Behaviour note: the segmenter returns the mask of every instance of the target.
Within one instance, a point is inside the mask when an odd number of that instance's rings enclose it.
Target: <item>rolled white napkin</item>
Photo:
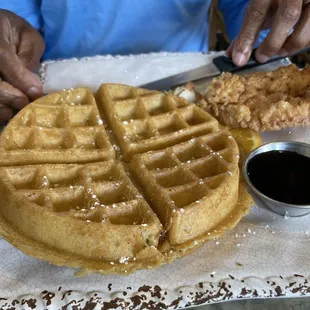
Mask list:
[[[202,54],[204,53],[171,53],[161,52],[155,53],[136,55],[122,56],[98,56],[79,59],[75,58],[57,61],[48,61],[43,63],[40,71],[43,84],[43,89],[44,93],[48,93],[61,90],[65,88],[88,87],[95,91],[101,83],[120,83],[133,86],[137,86],[169,76],[205,65],[211,63],[213,58],[225,53],[223,52]]]

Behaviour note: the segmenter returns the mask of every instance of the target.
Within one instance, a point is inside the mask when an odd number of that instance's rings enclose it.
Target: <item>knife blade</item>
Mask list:
[[[255,59],[255,55],[256,49],[254,49],[251,54],[251,56],[247,64],[242,67],[238,67],[234,65],[231,59],[224,55],[217,57],[213,59],[212,63],[207,64],[200,67],[176,74],[159,80],[153,81],[149,83],[141,85],[139,87],[151,90],[158,90],[162,91],[171,89],[173,87],[178,86],[190,81],[192,82],[207,78],[216,76],[224,72],[229,72],[234,73],[242,71],[264,65],[284,59],[288,58],[288,56],[285,57],[275,56],[271,58],[265,63],[260,63]],[[291,56],[293,56],[304,53],[310,52],[310,47],[306,47],[308,48],[303,49]]]
[[[177,74],[158,80],[145,84],[139,86],[139,87],[151,90],[161,90],[159,91],[167,90],[175,86],[179,85],[184,84],[189,81],[196,81],[203,78],[210,76],[215,76],[220,74],[221,72],[214,63],[209,63],[209,64],[190,70]]]

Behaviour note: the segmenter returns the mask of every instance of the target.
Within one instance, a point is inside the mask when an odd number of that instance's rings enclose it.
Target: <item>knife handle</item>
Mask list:
[[[310,47],[307,47],[290,56],[281,57],[279,56],[275,56],[271,58],[266,62],[264,63],[260,63],[256,60],[255,55],[255,53],[257,49],[253,49],[250,58],[248,62],[245,66],[241,67],[235,66],[232,61],[232,59],[226,56],[220,56],[213,59],[213,62],[218,69],[222,72],[230,72],[232,73],[244,70],[249,69],[280,60],[300,54],[310,52]]]

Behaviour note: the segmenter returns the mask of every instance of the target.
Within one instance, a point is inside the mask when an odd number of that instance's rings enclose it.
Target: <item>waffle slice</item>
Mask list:
[[[110,126],[123,153],[125,161],[130,161],[133,155],[153,150],[161,149],[187,140],[193,137],[213,132],[219,129],[217,121],[201,109],[181,98],[176,97],[171,94],[167,94],[118,85],[107,84],[101,86],[96,95],[100,111],[105,115]]]
[[[134,156],[131,166],[133,171],[143,186],[153,208],[158,215],[165,228],[169,244],[173,246],[184,244],[212,231],[234,211],[238,200],[239,174],[238,163],[239,157],[238,146],[228,131],[219,131],[215,133],[202,136],[160,151],[156,151]]]
[[[86,162],[110,159],[114,157],[114,151],[107,135],[93,96],[90,90],[86,89],[75,89],[49,95],[38,100],[24,108],[10,123],[3,133],[0,145],[0,166],[43,163],[63,163]]]
[[[100,269],[106,269],[105,264],[115,268],[122,262],[139,264],[139,253],[145,256],[148,250],[153,255],[161,255],[158,251],[153,253],[157,246],[161,229],[161,225],[157,217],[134,186],[125,172],[121,163],[117,161],[111,160],[104,162],[78,165],[76,164],[37,165],[0,168],[0,187],[1,197],[10,197],[6,204],[11,207],[4,210],[5,206],[2,202],[2,212],[8,225],[20,234],[26,236],[31,240],[33,247],[29,254],[34,255],[37,243],[44,243],[46,252],[56,250],[71,254],[75,261],[79,259],[84,261],[84,267]],[[9,240],[13,237],[8,233]],[[59,255],[58,262],[63,258]]]

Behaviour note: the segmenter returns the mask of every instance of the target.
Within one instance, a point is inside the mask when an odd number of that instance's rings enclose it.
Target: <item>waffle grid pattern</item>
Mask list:
[[[178,228],[175,229],[172,227],[178,225],[181,217],[185,221],[190,218],[190,214],[194,212],[197,217],[205,218],[207,212],[205,208],[201,207],[205,202],[210,204],[210,198],[213,194],[217,195],[219,185],[225,186],[230,177],[233,184],[238,176],[236,168],[240,157],[234,142],[229,132],[221,131],[214,134],[202,136],[162,150],[145,153],[135,156],[132,162],[132,169],[139,180],[145,187],[147,196],[152,202],[156,209],[156,211],[167,230],[178,231]],[[174,243],[175,236],[170,236],[170,243]],[[178,220],[174,220],[173,217],[178,217]],[[235,148],[235,153],[231,151]],[[196,228],[192,228],[193,233]],[[196,236],[200,235],[197,231]],[[185,241],[183,237],[182,242]]]
[[[109,119],[111,126],[114,127],[114,132],[122,150],[123,150],[125,160],[130,160],[134,154],[163,148],[189,139],[198,135],[206,134],[218,130],[218,125],[216,120],[196,106],[187,102],[181,98],[174,97],[170,94],[166,95],[159,93],[133,93],[127,98],[121,98],[113,93],[113,89],[103,86],[99,92],[98,100]],[[103,104],[102,98],[106,99]]]
[[[33,103],[24,109],[22,113],[18,114],[10,124],[9,128],[1,142],[1,152],[7,154],[8,158],[2,157],[0,161],[0,165],[15,164],[21,163],[26,164],[52,162],[67,162],[94,161],[114,157],[114,151],[107,135],[101,119],[94,99],[89,90],[76,90],[68,91],[64,97],[57,94],[48,96],[48,99],[42,98]]]
[[[226,176],[233,172],[229,171],[232,158],[231,153],[224,144],[224,139],[222,138],[223,145],[219,148],[217,147],[213,149],[209,147],[208,142],[212,143],[212,138],[216,137],[205,136],[203,137],[194,139],[161,152],[161,156],[158,158],[158,154],[152,153],[141,155],[143,162],[143,167],[146,167],[150,176],[162,190],[168,193],[172,203],[177,209],[185,207],[205,196],[209,191],[217,188]],[[194,194],[190,196],[190,201],[186,201],[182,198],[185,196],[184,191],[189,191]],[[195,187],[200,189],[198,191],[193,190]]]
[[[16,167],[2,168],[6,174],[8,179],[17,192],[38,205],[49,208],[54,212],[68,214],[68,211],[72,217],[89,222],[103,222],[107,221],[113,224],[120,225],[148,225],[155,216],[140,194],[129,179],[120,162],[116,161],[107,161],[107,162],[82,165],[39,165]]]

